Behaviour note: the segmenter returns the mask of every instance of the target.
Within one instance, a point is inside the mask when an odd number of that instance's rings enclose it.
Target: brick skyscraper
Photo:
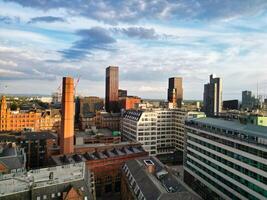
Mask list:
[[[61,127],[60,146],[60,150],[62,154],[66,154],[73,153],[74,151],[74,82],[73,78],[69,77],[63,77],[62,90],[62,114]]]
[[[116,66],[108,66],[110,67],[106,68],[106,85],[105,104],[105,108],[107,112],[119,112],[118,100],[119,100],[118,96],[119,82],[119,68]]]
[[[183,96],[183,88],[182,81],[183,81],[181,77],[171,77],[173,78],[169,78],[168,95],[168,102],[174,103],[173,102],[173,97],[174,99],[173,95],[175,95],[176,101],[176,106],[180,108],[182,106]]]
[[[221,78],[215,78],[213,74],[211,75],[210,76],[210,83],[205,84],[204,87],[203,105],[204,111],[205,112],[207,116],[215,116],[220,114],[222,110],[222,82]]]

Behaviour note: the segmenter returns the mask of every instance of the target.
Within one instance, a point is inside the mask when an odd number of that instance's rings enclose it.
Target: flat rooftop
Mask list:
[[[109,137],[113,136],[112,133],[113,132],[109,129],[105,128],[101,129],[96,129],[95,131],[91,130],[87,131],[83,131],[75,132],[75,136],[78,137],[83,137],[87,138],[99,136]]]
[[[71,164],[47,168],[43,168],[34,170],[31,170],[27,172],[19,173],[7,174],[0,177],[0,197],[19,192],[28,191],[30,190],[30,187],[39,188],[59,184],[70,182],[77,180],[84,179],[85,171],[85,163],[81,163]]]
[[[254,125],[248,124],[250,125],[242,124],[237,120],[233,120],[233,121],[215,118],[211,118],[205,117],[207,118],[200,118],[188,120],[189,122],[192,121],[196,123],[204,124],[215,127],[219,128],[224,129],[235,131],[242,133],[244,133],[250,136],[255,136],[265,138],[267,138],[267,127]]]

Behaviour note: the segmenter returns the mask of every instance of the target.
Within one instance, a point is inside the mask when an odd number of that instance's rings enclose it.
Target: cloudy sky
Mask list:
[[[130,95],[138,95],[145,98],[166,98],[167,77],[180,76],[184,78],[184,93],[185,99],[202,99],[203,89],[203,84],[207,82],[209,74],[213,73],[223,79],[223,99],[240,98],[242,90],[246,89],[256,91],[258,81],[260,93],[267,93],[267,0],[134,0],[125,1],[115,0],[0,0],[0,93],[29,93],[50,94],[56,91],[61,81],[61,77],[69,75],[75,77],[81,76],[77,89],[77,94],[104,96],[104,82],[105,68],[110,65],[120,66],[120,88],[127,89]]]

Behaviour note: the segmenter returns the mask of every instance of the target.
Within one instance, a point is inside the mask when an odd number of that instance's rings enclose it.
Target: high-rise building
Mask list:
[[[201,117],[205,116],[204,113],[187,111],[180,109],[151,109],[149,110],[129,110],[125,112],[121,120],[121,129],[122,137],[128,140],[133,141],[137,141],[141,143],[146,151],[151,155],[170,154],[177,150],[181,152],[183,151],[184,139],[184,124],[185,118],[190,117],[192,118],[197,117]]]
[[[61,127],[60,146],[60,150],[62,154],[74,153],[74,83],[73,78],[69,77],[63,77],[62,90],[62,114]]]
[[[207,116],[216,116],[220,114],[222,110],[222,82],[221,78],[216,77],[215,78],[213,74],[211,75],[210,76],[210,82],[204,85],[204,95],[203,100],[204,106],[203,104],[204,112],[205,112]]]
[[[171,77],[173,78],[169,78],[168,95],[168,102],[173,103],[174,108],[175,107],[179,107],[179,109],[182,105],[183,97],[183,88],[182,81],[183,81],[181,77]]]
[[[185,131],[184,169],[184,181],[197,192],[201,195],[203,199],[267,199],[267,133],[267,127],[251,125],[246,125],[242,124],[237,121],[232,121],[213,118],[200,118],[196,119],[186,120]]]
[[[119,82],[119,68],[116,66],[108,66],[110,67],[106,68],[106,87],[105,104],[105,108],[107,112],[119,112],[118,100],[119,100],[118,96]]]

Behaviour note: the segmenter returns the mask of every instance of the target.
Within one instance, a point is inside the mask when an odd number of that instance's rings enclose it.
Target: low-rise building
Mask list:
[[[119,102],[120,108],[125,110],[136,109],[140,103],[141,102],[141,98],[134,96],[128,96],[126,97],[121,97],[119,98]]]
[[[26,200],[32,199],[37,200],[60,200],[65,199],[72,200],[93,200],[94,198],[91,192],[94,192],[93,184],[93,179],[91,179],[90,171],[86,167],[84,162],[78,163],[65,165],[47,168],[43,168],[29,171],[25,173],[20,172],[9,174],[4,175],[0,177],[0,200],[11,200],[15,199]]]
[[[120,143],[121,141],[121,137],[120,132],[116,131],[112,131],[108,129],[100,129],[92,128],[94,129],[87,130],[83,132],[80,131],[75,133],[75,137],[76,145],[91,144],[96,144],[103,143],[101,144],[116,143]]]
[[[179,179],[166,167],[155,157],[144,157],[131,160],[127,161],[124,165],[122,169],[121,194],[121,199],[134,200],[138,199],[143,200],[152,200],[156,199],[161,200],[181,199],[186,200],[198,200],[202,199],[191,190]]]
[[[0,174],[6,174],[15,172],[20,171],[25,171],[26,167],[26,153],[25,153],[23,148],[19,148],[15,143],[1,143],[0,146]]]
[[[93,126],[97,127],[98,128],[108,128],[114,131],[118,131],[120,126],[120,120],[121,114],[119,113],[110,113],[102,111],[98,111],[100,112],[92,113],[87,113],[86,115],[80,116],[79,122],[80,124],[80,129],[83,130],[91,128]]]
[[[109,145],[99,144],[81,145],[75,147],[75,154],[64,155],[52,156],[52,164],[59,165],[65,164],[85,162],[87,166],[94,175],[95,182],[96,196],[99,197],[107,197],[115,193],[120,193],[121,177],[121,167],[126,161],[140,157],[147,156],[149,153],[145,152],[141,145],[136,143],[120,143],[118,144],[107,144]]]
[[[267,127],[259,126],[248,124],[242,124],[238,121],[232,121],[220,119],[208,118],[186,120],[185,133],[184,168],[184,181],[205,199],[267,199]]]

